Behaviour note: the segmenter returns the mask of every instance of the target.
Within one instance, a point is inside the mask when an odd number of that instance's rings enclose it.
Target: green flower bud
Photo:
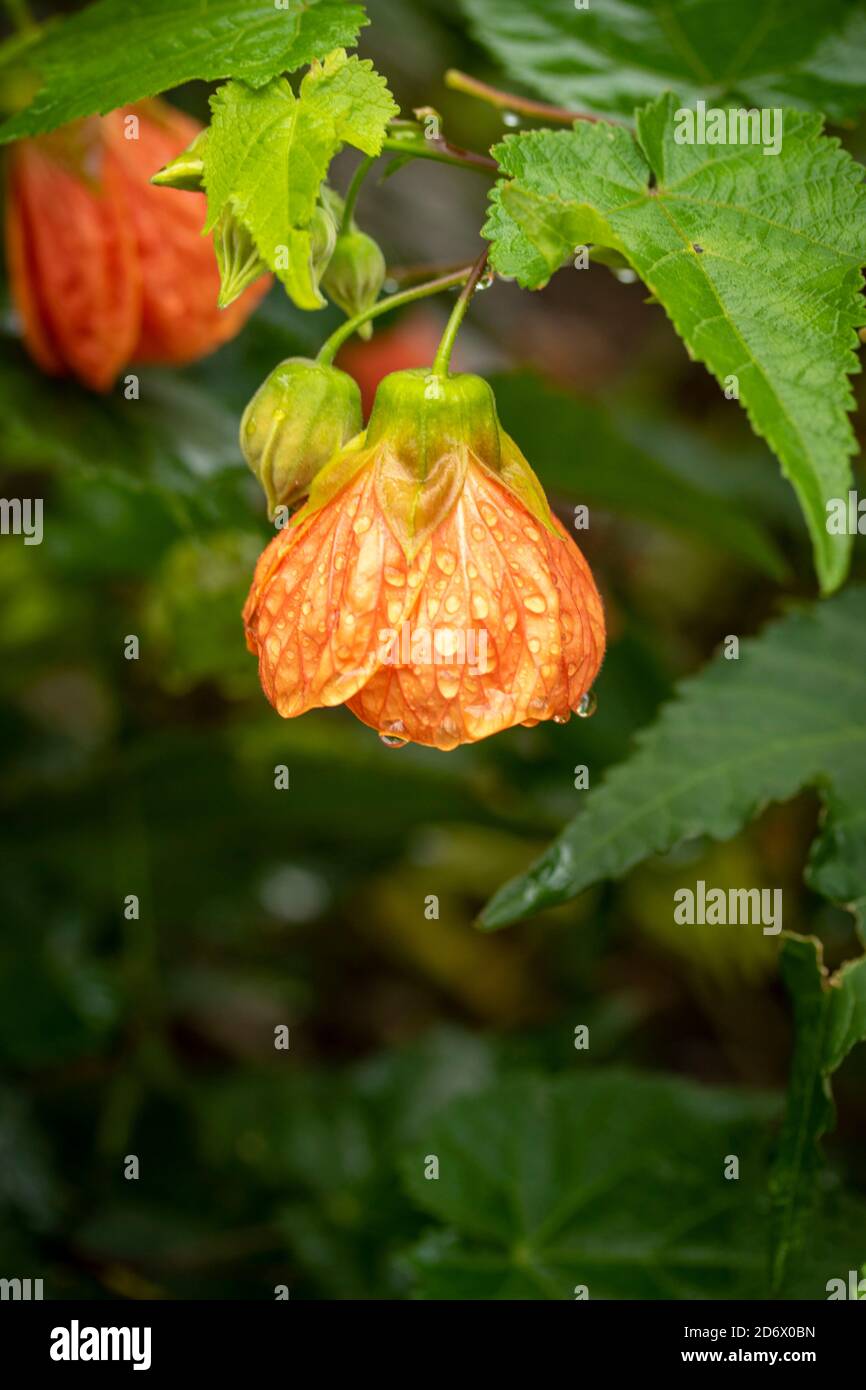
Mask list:
[[[288,358],[271,372],[249,403],[241,420],[240,443],[246,460],[265,490],[271,517],[279,505],[293,506],[306,494],[315,475],[346,442],[361,431],[363,422],[360,392],[355,380],[339,369],[302,358]]]
[[[311,242],[311,266],[314,283],[318,285],[333,255],[337,242],[338,225],[333,213],[326,203],[320,201],[315,208],[310,224]]]
[[[251,234],[228,205],[221,214],[214,230],[214,245],[221,281],[218,302],[219,308],[224,309],[233,302],[257,279],[268,272],[268,266],[261,257]]]
[[[189,146],[154,175],[150,180],[152,184],[181,190],[198,192],[204,190],[204,159],[208,130],[204,129],[194,139]]]
[[[353,226],[350,230],[340,235],[321,284],[331,300],[351,318],[372,306],[379,297],[386,275],[386,263],[380,248],[373,239]],[[358,331],[361,337],[369,339],[373,325],[366,323]]]

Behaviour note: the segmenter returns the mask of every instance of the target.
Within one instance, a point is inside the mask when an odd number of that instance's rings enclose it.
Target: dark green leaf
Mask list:
[[[771,800],[786,800],[806,785],[818,787],[827,811],[813,855],[810,876],[818,889],[846,885],[857,899],[865,894],[862,839],[853,829],[864,814],[866,769],[866,588],[856,587],[829,601],[792,613],[757,637],[741,643],[737,661],[718,655],[699,675],[683,683],[655,725],[638,736],[636,753],[610,773],[598,789],[588,793],[584,809],[528,873],[507,883],[487,906],[482,923],[492,929],[572,897],[598,879],[620,876],[640,860],[702,834],[728,839]]]
[[[0,141],[45,132],[83,115],[108,111],[195,79],[240,78],[252,86],[260,86],[282,72],[294,71],[339,46],[352,46],[366,21],[362,7],[339,0],[289,0],[285,7],[257,0],[100,0],[77,14],[52,25],[27,54],[28,65],[38,73],[43,83],[32,104],[0,126]]]

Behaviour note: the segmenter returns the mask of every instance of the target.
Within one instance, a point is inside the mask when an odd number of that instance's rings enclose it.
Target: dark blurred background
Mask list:
[[[489,894],[538,852],[580,805],[573,769],[586,763],[594,786],[683,676],[702,666],[728,633],[751,634],[790,596],[815,593],[808,536],[778,466],[636,285],[601,267],[561,273],[537,295],[499,281],[476,300],[455,364],[493,376],[503,422],[535,466],[563,516],[586,501],[592,523],[580,537],[605,599],[611,640],[593,719],[514,731],[454,753],[388,748],[342,709],[283,723],[262,697],[238,618],[256,556],[272,533],[235,441],[240,410],[279,358],[314,351],[340,317],[332,311],[302,316],[276,288],[237,341],[184,372],[141,371],[141,400],[96,396],[40,376],[22,352],[7,308],[0,351],[1,495],[45,498],[45,543],[0,538],[0,735],[4,832],[0,854],[0,1272],[45,1276],[47,1297],[269,1297],[280,1282],[301,1298],[401,1297],[419,1291],[403,1253],[426,1232],[430,1219],[396,1181],[401,1152],[428,1111],[499,1076],[560,1077],[586,1064],[572,1043],[576,1025],[590,1025],[590,1063],[677,1075],[761,1095],[784,1086],[790,1053],[788,1006],[776,977],[776,940],[728,928],[673,929],[670,896],[680,880],[784,887],[787,927],[822,936],[830,963],[854,952],[851,920],[805,890],[801,874],[818,813],[814,795],[771,809],[729,844],[694,843],[531,923],[487,937],[472,922]],[[434,106],[453,141],[483,151],[503,133],[502,115],[443,87],[449,65],[501,84],[487,57],[471,45],[451,0],[373,0],[359,49],[385,73],[402,108]],[[364,188],[356,215],[396,268],[461,264],[477,255],[488,179],[421,161]],[[447,298],[382,321],[369,347],[352,346],[345,361],[365,382],[430,357],[448,308]],[[860,1048],[840,1072],[834,1161],[856,1181],[866,1070]],[[172,99],[206,120],[206,88],[198,83]],[[340,156],[333,181],[344,189],[357,156]],[[274,765],[290,767],[290,790],[274,790]],[[126,635],[140,636],[140,660],[124,660]],[[289,1026],[290,1050],[274,1050],[274,1029]],[[139,1180],[124,1178],[126,1155],[140,1158]],[[140,898],[139,920],[123,917],[128,894]],[[439,920],[424,917],[428,895],[439,896]],[[862,130],[844,136],[862,158]]]

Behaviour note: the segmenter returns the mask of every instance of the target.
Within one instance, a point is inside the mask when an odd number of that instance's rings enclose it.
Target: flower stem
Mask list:
[[[456,69],[449,69],[444,76],[445,83],[448,87],[484,101],[498,108],[541,120],[570,125],[579,120],[594,123],[604,119],[588,113],[574,111],[500,90]]]
[[[382,149],[412,158],[425,158],[454,166],[472,169],[485,173],[498,173],[497,162],[489,157],[452,144],[443,137],[429,138],[422,134],[414,122],[396,120],[391,123]]]
[[[457,334],[467,311],[470,302],[485,269],[490,248],[486,246],[473,266],[459,297],[450,316],[435,356],[432,371],[434,375],[447,375],[451,356]]]
[[[324,343],[318,353],[316,360],[325,365],[330,365],[340,347],[360,326],[392,309],[408,304],[455,286],[467,283],[475,268],[465,266],[460,269],[382,299],[370,308],[343,323]]]
[[[375,161],[376,156],[367,156],[358,165],[352,177],[345,197],[343,217],[339,231],[340,236],[344,234],[350,229],[355,206],[363,182]]]

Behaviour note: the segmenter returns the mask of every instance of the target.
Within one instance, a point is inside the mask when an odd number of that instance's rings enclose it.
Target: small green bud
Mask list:
[[[224,309],[233,302],[257,279],[268,272],[268,266],[261,257],[251,234],[228,205],[221,214],[214,230],[214,245],[221,281],[218,302],[219,308]]]
[[[269,375],[247,406],[241,421],[240,440],[243,454],[266,494],[271,517],[279,505],[294,506],[306,494],[315,475],[347,441],[360,432],[363,426],[360,392],[355,380],[339,369],[304,358],[289,358],[280,363]]]
[[[204,159],[208,130],[204,129],[198,134],[187,148],[151,177],[150,182],[154,185],[187,191],[204,192]]]
[[[319,202],[315,209],[310,223],[311,243],[311,266],[314,283],[319,283],[333,255],[337,242],[338,225],[331,210],[326,204]]]
[[[374,239],[354,227],[339,236],[334,251],[322,280],[322,287],[334,303],[350,318],[368,309],[378,300],[386,275],[386,261]],[[368,339],[372,331],[372,324],[366,323],[358,330],[361,337]]]

